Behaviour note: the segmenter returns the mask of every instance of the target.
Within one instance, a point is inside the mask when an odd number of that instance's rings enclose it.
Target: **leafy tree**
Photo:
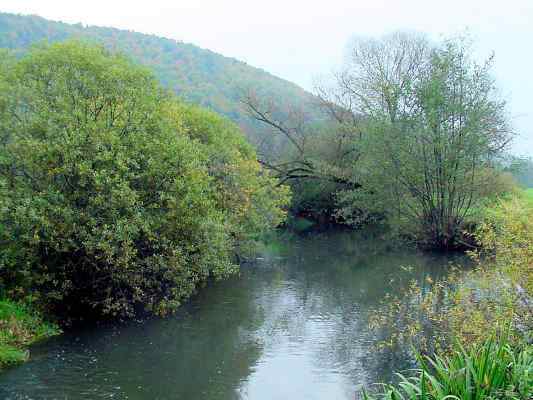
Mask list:
[[[263,228],[277,224],[283,215],[279,208],[284,203],[285,191],[271,189],[275,184],[258,169],[253,152],[243,142],[236,150],[230,147],[240,142],[238,129],[212,115],[190,110],[192,116],[169,118],[169,109],[182,107],[166,94],[147,70],[133,65],[122,56],[111,54],[102,48],[76,42],[68,42],[35,49],[2,73],[3,96],[0,111],[0,209],[1,243],[0,276],[13,293],[18,287],[34,289],[51,308],[77,314],[131,316],[141,309],[163,314],[174,309],[209,277],[222,277],[237,270],[232,261],[233,248],[241,238],[232,237],[232,232],[243,230],[243,240],[256,231],[240,227],[241,220],[231,221],[229,217],[237,208],[240,198],[232,204],[223,203],[218,189],[235,177],[248,192],[250,208],[265,209],[272,216],[257,223]],[[192,133],[195,128],[200,132],[211,125],[212,142],[219,133],[228,141],[217,143],[222,154],[233,154],[234,160],[219,159],[220,172],[214,175],[215,154]],[[258,182],[273,183],[257,188]],[[246,178],[258,181],[248,185]],[[231,164],[238,168],[230,174]]]
[[[373,217],[384,218],[403,233],[429,245],[444,248],[464,245],[463,232],[485,197],[510,189],[495,166],[495,161],[512,137],[505,111],[505,103],[499,98],[490,73],[492,58],[480,66],[470,58],[471,49],[467,41],[461,38],[448,40],[438,45],[431,44],[424,35],[399,32],[379,39],[361,39],[355,41],[346,66],[334,76],[332,84],[317,87],[317,97],[329,120],[319,127],[300,114],[286,119],[274,105],[250,95],[245,102],[251,115],[286,138],[290,149],[276,158],[265,158],[261,161],[282,180],[290,182],[295,192],[293,209],[305,203],[307,207],[327,209],[346,223],[363,223]]]
[[[335,195],[340,189],[356,188],[360,185],[351,179],[352,165],[356,163],[360,155],[357,139],[361,133],[353,120],[343,121],[341,115],[344,111],[336,105],[324,101],[320,108],[327,110],[321,114],[330,116],[319,122],[311,119],[299,109],[283,113],[278,105],[261,98],[254,93],[249,93],[243,101],[250,115],[269,129],[268,134],[274,138],[266,141],[269,145],[276,142],[283,144],[277,148],[258,146],[259,162],[276,176],[282,185],[285,182],[291,186],[293,197],[291,211],[295,214],[304,214],[320,220],[333,218],[335,211]]]
[[[174,102],[169,102],[167,109],[168,116],[176,125],[176,130],[197,142],[207,156],[207,166],[209,174],[214,180],[216,201],[218,207],[224,210],[227,230],[239,248],[238,252],[239,256],[247,256],[253,251],[255,242],[260,239],[265,230],[282,222],[286,214],[283,210],[289,200],[289,188],[283,185],[266,171],[262,170],[255,151],[234,124],[213,112],[201,108],[197,106]]]
[[[399,35],[384,40],[382,44],[364,45],[365,53],[355,49],[355,64],[370,65],[364,73],[357,69],[357,80],[346,80],[352,87],[355,98],[362,99],[360,109],[366,114],[363,159],[359,167],[358,181],[362,184],[362,190],[345,192],[340,196],[344,213],[352,215],[354,208],[385,215],[402,229],[432,246],[450,248],[461,242],[462,233],[469,216],[484,197],[497,189],[498,175],[492,167],[492,159],[505,148],[511,136],[505,112],[505,103],[498,98],[493,80],[490,75],[491,59],[481,66],[471,60],[469,47],[464,40],[448,40],[441,46],[427,50],[422,39]]]
[[[520,157],[512,156],[508,156],[506,160],[504,160],[503,166],[504,171],[511,173],[518,183],[527,188],[533,188],[533,158]]]

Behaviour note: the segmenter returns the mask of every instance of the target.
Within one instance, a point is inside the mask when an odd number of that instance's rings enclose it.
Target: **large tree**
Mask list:
[[[245,142],[239,129],[217,115],[182,104],[164,91],[148,71],[133,64],[123,57],[83,43],[69,42],[36,48],[20,60],[9,59],[0,65],[0,231],[0,289],[16,293],[21,289],[30,290],[52,307],[73,313],[130,316],[143,309],[161,314],[173,310],[209,277],[222,277],[236,270],[233,257],[235,247],[254,239],[263,229],[277,225],[283,218],[282,208],[287,198],[287,191],[260,169],[253,149]]]
[[[248,98],[246,103],[252,115],[286,138],[289,150],[282,158],[264,163],[282,178],[291,182],[298,199],[302,187],[327,191],[327,200],[345,222],[361,223],[373,216],[386,219],[401,230],[432,246],[445,247],[455,246],[462,241],[462,231],[472,213],[484,198],[498,190],[499,176],[492,167],[492,161],[505,147],[512,135],[506,115],[505,104],[499,97],[491,73],[492,57],[480,65],[474,61],[468,40],[460,37],[433,44],[425,35],[399,32],[377,39],[354,39],[345,66],[327,83],[316,88],[320,106],[329,119],[319,130],[305,123],[305,119],[280,120],[271,104],[263,104],[255,98]],[[316,183],[324,181],[331,183],[327,188]],[[324,193],[309,192],[318,197]]]
[[[342,80],[343,84],[366,117],[365,158],[360,171],[363,189],[356,192],[347,190],[340,196],[346,213],[350,214],[354,207],[382,213],[430,245],[440,247],[456,246],[460,241],[467,218],[479,203],[492,189],[498,177],[491,168],[491,159],[504,149],[512,136],[505,112],[505,104],[499,97],[490,73],[492,58],[480,65],[471,58],[471,48],[464,39],[447,40],[442,45],[430,46],[422,37],[397,34],[386,38],[381,42],[359,42],[354,50],[353,67],[345,76],[355,76]]]

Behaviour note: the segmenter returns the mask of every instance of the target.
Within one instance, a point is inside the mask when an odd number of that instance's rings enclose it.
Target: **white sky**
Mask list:
[[[107,26],[154,34],[189,42],[247,62],[312,90],[313,77],[330,72],[341,63],[347,41],[354,35],[378,35],[399,29],[406,29],[427,32],[434,36],[454,34],[468,29],[475,39],[480,54],[484,56],[495,50],[495,74],[504,96],[509,102],[509,109],[514,125],[520,136],[513,147],[516,153],[533,156],[533,44],[533,0],[306,0],[176,0],[172,1],[158,0],[143,1],[83,0],[58,1],[28,0],[0,0],[0,11],[25,14],[36,14],[50,19],[73,23]]]

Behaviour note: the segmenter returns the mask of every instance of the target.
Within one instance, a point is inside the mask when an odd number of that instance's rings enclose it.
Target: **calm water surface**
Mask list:
[[[0,399],[185,399],[319,400],[354,399],[358,387],[377,381],[388,380],[393,370],[410,366],[403,354],[389,354],[375,350],[376,336],[368,327],[369,314],[387,293],[399,294],[412,278],[424,281],[427,276],[434,278],[444,275],[451,260],[449,256],[422,253],[411,250],[390,250],[379,234],[336,232],[329,232],[275,242],[256,263],[243,266],[240,276],[208,287],[170,318],[88,329],[63,335],[31,348],[31,362],[0,374]]]

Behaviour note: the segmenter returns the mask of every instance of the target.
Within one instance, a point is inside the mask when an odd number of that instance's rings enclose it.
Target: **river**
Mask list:
[[[139,400],[172,399],[195,400],[207,399],[298,400],[353,400],[360,386],[390,379],[393,370],[410,367],[405,355],[376,350],[377,334],[368,328],[369,315],[387,293],[400,294],[412,278],[424,282],[428,275],[434,279],[446,274],[450,263],[462,261],[448,255],[423,253],[415,250],[388,248],[386,240],[378,233],[330,231],[277,240],[272,244],[256,262],[243,265],[239,276],[209,285],[171,317],[88,328],[70,332],[32,347],[30,362],[0,374],[0,399],[132,399]]]

